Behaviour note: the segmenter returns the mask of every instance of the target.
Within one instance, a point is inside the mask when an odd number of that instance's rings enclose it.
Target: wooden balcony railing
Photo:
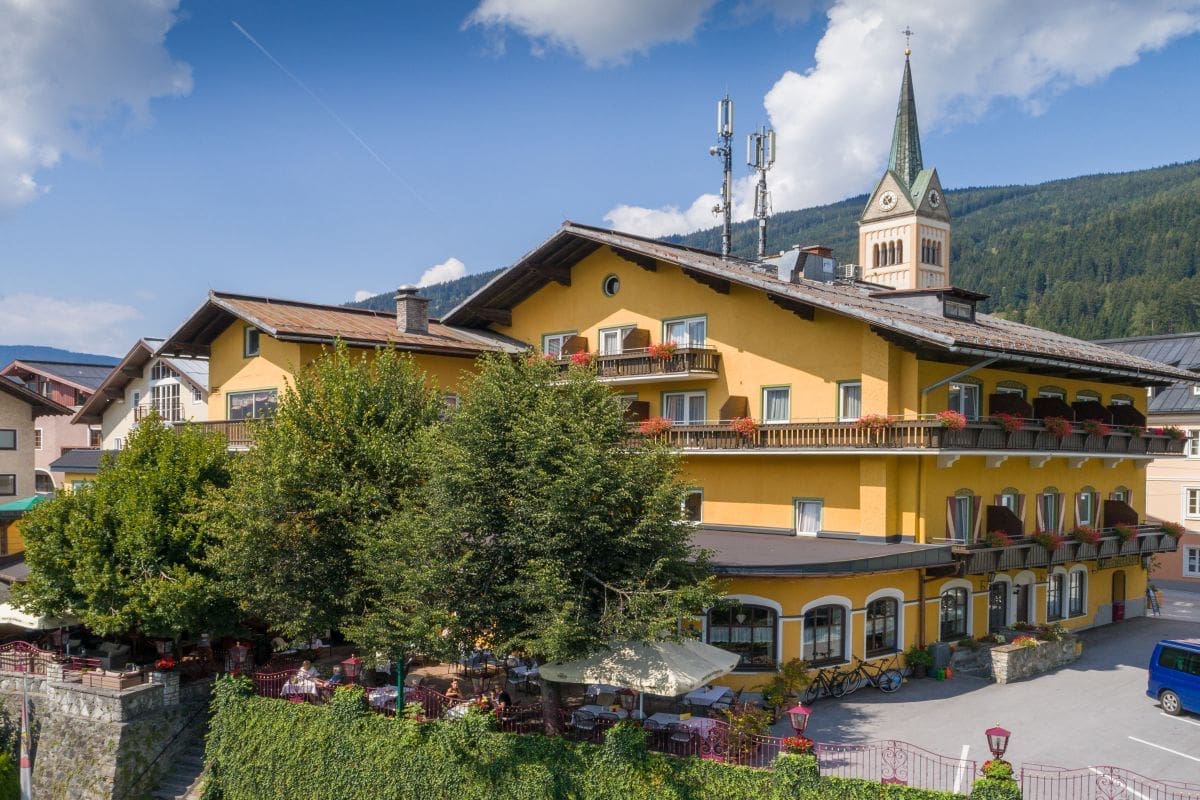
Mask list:
[[[157,414],[159,418],[165,422],[183,422],[182,404],[178,398],[168,401],[146,403],[134,407],[134,421],[140,421],[148,417],[153,413]]]
[[[1104,456],[1181,454],[1185,443],[1170,436],[1114,427],[1105,435],[1088,434],[1077,425],[1065,436],[1054,436],[1039,421],[1031,420],[1019,432],[1007,433],[996,423],[989,421],[970,422],[963,430],[950,430],[934,418],[891,418],[886,425],[871,428],[857,422],[822,421],[777,423],[756,423],[749,432],[736,430],[730,421],[693,424],[672,424],[664,431],[652,435],[674,448],[685,450],[743,450],[912,449],[945,452],[975,451],[992,453],[1019,451]],[[634,430],[644,433],[656,420],[634,425]]]
[[[248,419],[246,420],[197,421],[175,423],[175,427],[192,426],[220,434],[225,437],[229,448],[234,449],[248,449],[252,443],[252,429],[255,424],[265,422],[265,420]]]
[[[994,547],[983,544],[964,545],[956,543],[953,547],[954,554],[965,562],[967,574],[982,574],[1037,567],[1045,567],[1076,561],[1102,561],[1113,558],[1113,567],[1125,562],[1135,563],[1141,556],[1164,552],[1175,552],[1178,541],[1158,525],[1144,524],[1136,527],[1136,534],[1123,543],[1112,529],[1102,529],[1100,543],[1095,545],[1070,539],[1065,540],[1051,553],[1047,548],[1029,538],[1018,539],[1013,544],[1002,547]]]
[[[719,373],[721,357],[719,351],[711,347],[679,347],[671,356],[652,355],[648,349],[633,350],[611,355],[583,354],[561,358],[557,363],[564,368],[580,361],[590,362],[600,379],[634,381],[640,378],[649,381],[653,379],[715,376]]]

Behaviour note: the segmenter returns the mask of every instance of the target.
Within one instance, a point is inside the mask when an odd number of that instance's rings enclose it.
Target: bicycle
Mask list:
[[[867,683],[886,693],[891,693],[899,689],[903,682],[902,673],[893,666],[894,658],[872,664],[854,656],[855,666],[853,670],[839,675],[833,688],[833,697],[841,697],[856,690]]]
[[[802,696],[802,701],[806,704],[812,703],[824,694],[831,696],[836,696],[834,691],[839,679],[840,671],[836,667],[828,669],[819,670],[816,675],[806,687]]]

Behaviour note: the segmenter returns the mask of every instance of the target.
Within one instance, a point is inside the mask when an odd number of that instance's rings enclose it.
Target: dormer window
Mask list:
[[[244,331],[244,357],[248,358],[260,355],[260,332],[257,328],[251,327],[247,327]]]
[[[944,316],[951,319],[956,319],[971,322],[974,318],[974,308],[973,304],[959,300],[947,298],[944,301]]]

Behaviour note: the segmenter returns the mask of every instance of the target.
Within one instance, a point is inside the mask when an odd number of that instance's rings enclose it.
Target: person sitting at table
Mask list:
[[[326,686],[335,686],[342,685],[346,682],[340,665],[335,665],[332,669],[332,673],[330,677],[326,682]]]
[[[458,679],[453,679],[445,694],[445,696],[448,700],[457,702],[462,700],[462,696]]]
[[[511,697],[506,690],[502,690],[497,697],[496,704],[496,710],[499,715],[504,715],[511,710],[513,705]]]
[[[304,660],[302,663],[295,676],[295,680],[311,680],[319,677],[319,672],[315,666],[308,660]]]

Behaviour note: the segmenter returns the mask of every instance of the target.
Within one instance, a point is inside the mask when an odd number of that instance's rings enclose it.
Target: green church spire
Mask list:
[[[909,59],[910,51],[906,48],[906,57],[897,111],[889,162],[889,169],[899,177],[910,190],[923,167],[916,110]]]

